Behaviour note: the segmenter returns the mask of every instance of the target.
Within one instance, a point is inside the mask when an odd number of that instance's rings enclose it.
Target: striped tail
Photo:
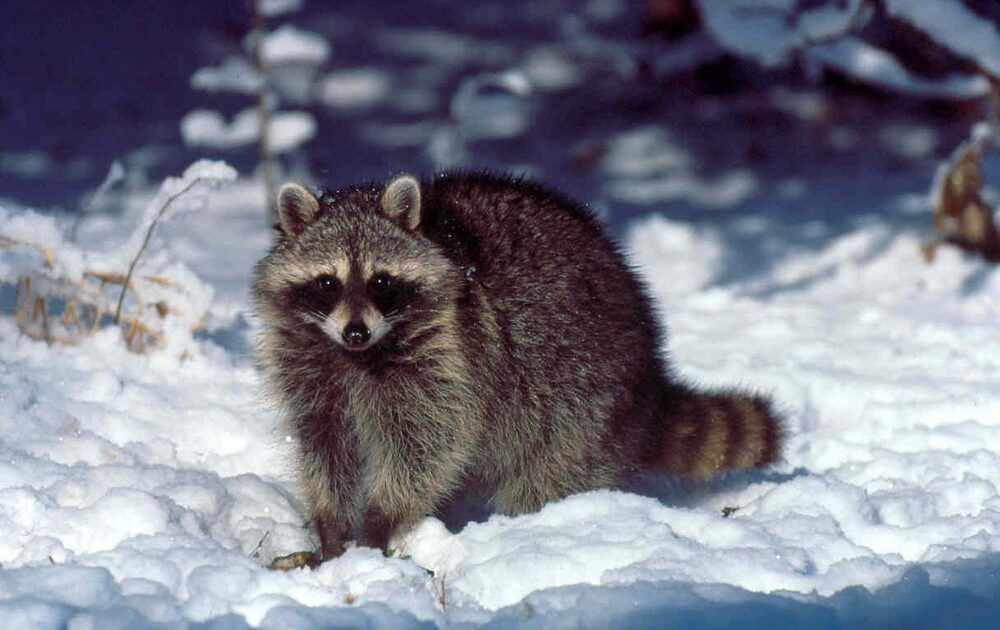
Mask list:
[[[762,396],[733,391],[706,393],[690,390],[678,385],[668,388],[663,408],[666,416],[655,449],[646,464],[649,469],[673,475],[706,479],[728,470],[759,468],[771,464],[780,457],[783,438],[782,419],[774,412],[770,400]]]

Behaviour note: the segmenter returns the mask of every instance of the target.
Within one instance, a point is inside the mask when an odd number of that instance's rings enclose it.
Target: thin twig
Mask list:
[[[147,231],[142,245],[130,264],[124,280],[117,304],[114,319],[116,324],[120,323],[120,316],[123,303],[127,290],[130,285],[133,272],[139,260],[149,243],[155,226],[166,211],[175,200],[186,193],[204,179],[199,177],[193,180],[181,190],[168,197],[164,204],[157,213],[150,225]]]
[[[123,178],[123,170],[118,162],[113,162],[111,168],[103,181],[98,187],[85,197],[77,214],[70,228],[68,237],[71,242],[76,242],[78,235],[79,228],[84,218],[89,215],[97,200],[104,196],[115,184]]]
[[[984,69],[980,68],[982,74],[988,82],[990,89],[990,100],[992,107],[992,112],[991,121],[998,135],[1000,135],[1000,78],[994,76],[985,71]]]
[[[443,610],[447,611],[447,603],[445,585],[445,581],[447,577],[447,572],[441,574],[440,580],[437,580],[438,590],[438,602]]]
[[[20,326],[23,319],[27,316],[30,309],[31,297],[32,290],[31,279],[28,275],[18,279],[17,289],[15,297],[15,310],[14,314],[15,322]]]
[[[259,553],[264,543],[269,536],[271,530],[266,530],[264,534],[253,550],[250,554],[250,558],[259,558]]]

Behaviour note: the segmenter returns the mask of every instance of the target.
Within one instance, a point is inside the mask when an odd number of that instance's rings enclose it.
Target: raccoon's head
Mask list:
[[[317,197],[299,184],[285,184],[278,199],[280,242],[256,267],[252,288],[260,316],[268,326],[286,331],[305,343],[334,344],[350,355],[404,351],[452,323],[459,281],[456,269],[433,243],[420,234],[421,200],[419,181],[406,174],[392,180],[387,186],[357,187]]]

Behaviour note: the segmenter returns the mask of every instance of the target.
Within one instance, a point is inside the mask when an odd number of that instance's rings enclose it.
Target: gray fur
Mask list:
[[[537,510],[549,501],[589,489],[618,487],[637,470],[652,470],[704,478],[726,469],[766,466],[780,455],[781,426],[767,399],[738,392],[703,393],[692,390],[671,375],[661,356],[663,337],[642,286],[598,222],[586,209],[553,191],[529,183],[481,174],[449,174],[421,183],[406,175],[384,186],[360,186],[321,196],[313,221],[296,232],[287,232],[256,268],[252,289],[265,330],[260,348],[272,393],[283,405],[298,442],[300,471],[325,558],[341,553],[344,541],[355,535],[361,544],[385,546],[390,535],[434,510],[461,485],[473,484],[487,493],[497,511],[514,514]],[[373,305],[372,278],[381,272],[399,279],[401,299],[382,302],[407,306],[382,313],[392,327],[386,338],[363,352],[348,352],[301,316],[302,305],[321,301],[309,283],[323,275],[343,281],[337,300],[356,310]]]

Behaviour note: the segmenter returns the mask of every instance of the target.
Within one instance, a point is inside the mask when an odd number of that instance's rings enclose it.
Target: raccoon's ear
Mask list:
[[[415,230],[420,223],[421,201],[420,184],[414,176],[406,174],[398,176],[391,180],[386,187],[381,199],[381,205],[384,212],[392,219],[408,230]]]
[[[318,199],[304,187],[295,183],[287,183],[281,189],[278,195],[278,214],[281,230],[288,236],[295,237],[318,217],[320,207]]]

